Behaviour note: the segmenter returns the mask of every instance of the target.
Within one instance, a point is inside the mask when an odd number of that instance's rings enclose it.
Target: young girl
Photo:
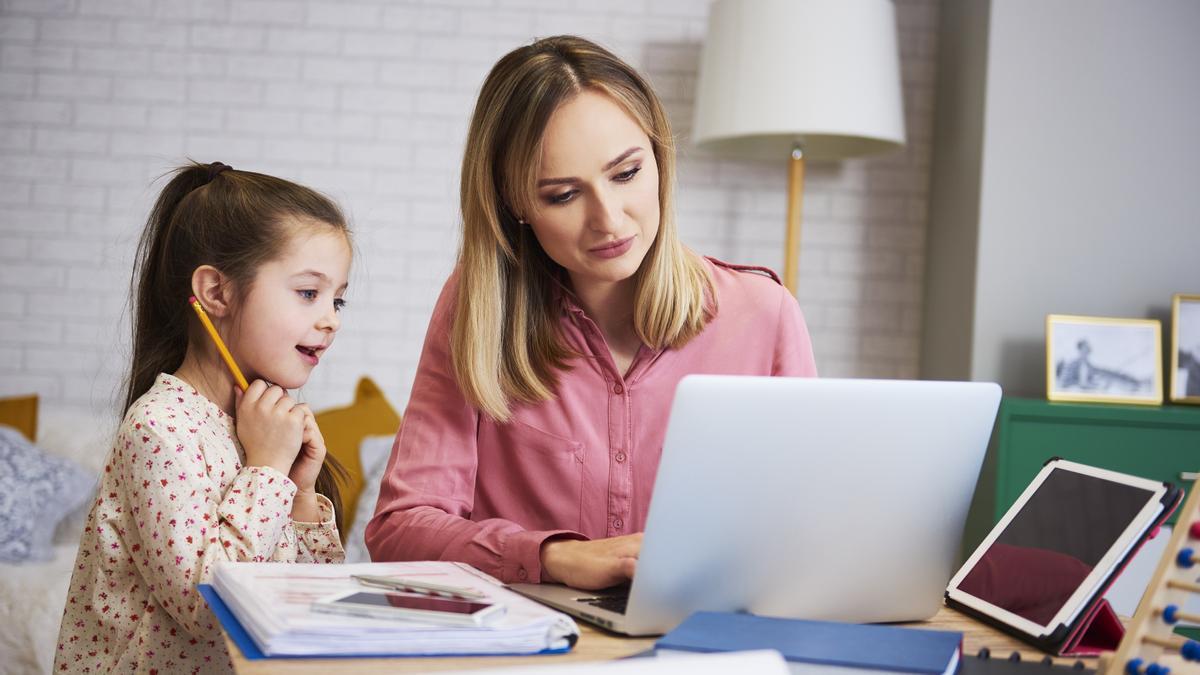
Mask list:
[[[209,580],[218,561],[342,562],[344,556],[335,519],[339,498],[332,474],[337,471],[310,411],[284,391],[302,386],[337,333],[351,259],[348,229],[337,206],[314,191],[280,179],[215,164],[180,167],[153,207],[138,249],[133,330],[133,357],[126,400],[126,409],[83,534],[60,631],[55,670],[70,672],[229,672],[232,666],[216,621],[195,586]],[[243,394],[188,302],[193,294],[203,305],[251,385]]]

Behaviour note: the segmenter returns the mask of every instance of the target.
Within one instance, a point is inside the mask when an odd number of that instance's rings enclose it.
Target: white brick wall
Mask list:
[[[401,407],[408,395],[431,306],[453,261],[457,237],[457,169],[473,97],[492,63],[506,51],[537,36],[573,32],[606,44],[649,76],[668,107],[682,141],[678,210],[683,237],[695,249],[727,260],[781,267],[786,170],[784,164],[698,160],[687,149],[700,44],[706,28],[707,0],[624,0],[605,3],[557,0],[356,1],[308,0],[0,0],[0,396],[35,391],[49,404],[112,411],[128,357],[126,293],[133,248],[162,173],[187,156],[290,177],[334,195],[352,217],[358,250],[343,333],[304,393],[317,407],[346,401],[357,376],[369,372]],[[909,147],[889,157],[809,166],[805,200],[800,299],[812,331],[819,367],[828,376],[916,377],[936,55],[937,0],[897,0]]]

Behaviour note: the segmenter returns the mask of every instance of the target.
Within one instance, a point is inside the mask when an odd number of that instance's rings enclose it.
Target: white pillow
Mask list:
[[[363,471],[364,485],[357,502],[355,521],[351,526],[345,545],[346,563],[367,562],[371,560],[365,544],[365,527],[374,514],[384,472],[395,438],[394,434],[386,436],[369,436],[364,438],[360,445],[360,459]]]
[[[87,470],[98,480],[110,452],[117,428],[121,420],[115,415],[100,416],[87,409],[77,408],[47,408],[40,412],[37,445],[51,454],[71,461]],[[79,507],[62,519],[56,527],[53,537],[54,544],[78,544],[83,527],[94,500],[90,497]]]
[[[99,476],[111,449],[114,437],[121,420],[117,415],[100,416],[86,409],[58,408],[49,408],[40,411],[37,438],[37,445],[57,456],[67,459]]]

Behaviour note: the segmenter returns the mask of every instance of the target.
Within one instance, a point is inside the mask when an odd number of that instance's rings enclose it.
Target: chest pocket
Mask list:
[[[584,444],[540,429],[515,418],[506,424],[481,423],[478,441],[478,462],[473,520],[498,517],[511,520],[530,530],[568,529],[578,530],[580,526],[584,468]]]

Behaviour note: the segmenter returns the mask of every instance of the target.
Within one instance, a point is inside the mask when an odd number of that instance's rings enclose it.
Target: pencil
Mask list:
[[[208,332],[240,388],[244,391],[248,388],[248,383],[215,328],[196,296],[190,296],[189,301],[204,326]]]

